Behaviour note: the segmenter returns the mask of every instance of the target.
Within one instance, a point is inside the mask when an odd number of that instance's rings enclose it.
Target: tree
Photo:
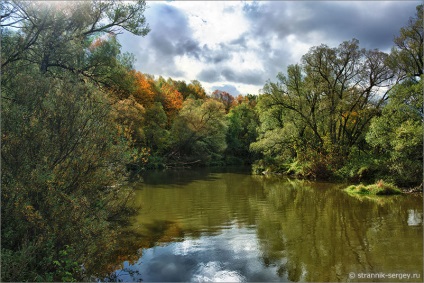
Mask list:
[[[263,88],[268,97],[262,101],[271,112],[276,108],[283,113],[281,125],[276,129],[283,129],[286,125],[291,128],[290,132],[297,135],[296,154],[297,159],[309,162],[311,171],[319,171],[327,177],[330,171],[341,166],[351,147],[361,144],[370,121],[378,112],[387,97],[387,91],[382,91],[392,85],[395,75],[385,64],[388,55],[377,50],[368,50],[360,49],[356,39],[342,43],[336,48],[330,48],[325,45],[311,48],[309,52],[302,57],[302,64],[288,66],[287,75],[279,74],[277,83],[269,82]]]
[[[143,144],[146,146],[158,155],[165,155],[165,150],[168,146],[169,142],[169,131],[167,126],[168,122],[166,114],[161,103],[156,101],[151,107],[147,108],[144,117],[144,122],[143,126],[144,138]]]
[[[418,82],[411,79],[405,81],[397,86],[392,90],[388,104],[383,110],[381,116],[373,118],[369,131],[366,136],[366,140],[372,147],[375,155],[379,158],[379,162],[385,165],[380,174],[389,180],[401,186],[408,187],[416,186],[423,183],[422,173],[423,171],[423,130],[422,125],[424,116],[422,91],[423,89],[423,83],[422,79]]]
[[[204,164],[221,160],[221,155],[226,147],[225,139],[227,128],[225,117],[225,112],[223,104],[217,101],[210,99],[205,101],[201,100],[187,99],[183,104],[183,106],[173,123],[171,131],[171,149],[168,158],[180,163],[194,162]]]
[[[227,146],[226,153],[226,157],[231,156],[236,158],[243,162],[248,164],[252,163],[255,157],[250,150],[250,144],[257,140],[257,128],[259,125],[259,119],[257,114],[253,108],[249,106],[248,102],[243,102],[230,110],[227,116],[228,124],[228,131],[226,137]]]
[[[205,99],[206,97],[206,93],[200,82],[196,80],[192,80],[188,87],[190,95],[194,95],[192,96],[196,99]]]
[[[134,77],[135,91],[134,89],[133,95],[137,102],[141,104],[145,107],[149,107],[153,105],[157,101],[159,96],[158,92],[156,88],[155,82],[153,77],[142,73],[134,71],[130,71],[130,75]]]
[[[84,263],[90,273],[96,266],[95,256],[105,255],[106,251],[111,249],[110,245],[115,234],[109,220],[115,216],[125,202],[126,193],[115,186],[124,180],[124,165],[129,162],[126,155],[127,149],[117,136],[110,114],[110,108],[106,98],[92,85],[83,83],[73,75],[68,76],[66,80],[46,78],[43,74],[22,71],[13,81],[2,85],[2,140],[1,144],[2,172],[1,208],[2,212],[2,279],[6,281],[62,281],[60,271],[53,261],[60,258],[60,252],[68,246],[75,251],[65,259],[80,264]],[[67,270],[72,278],[79,279],[79,268]],[[108,236],[103,232],[108,229]],[[16,270],[16,263],[21,268]]]
[[[2,32],[2,69],[6,80],[8,76],[8,70],[16,68],[16,63],[21,66],[36,65],[42,73],[60,77],[63,71],[78,74],[105,87],[116,90],[122,88],[122,83],[127,81],[126,75],[132,58],[128,55],[119,55],[120,47],[116,40],[115,36],[120,30],[124,29],[138,35],[146,35],[149,30],[144,18],[145,2],[141,0],[135,2],[113,1],[101,1],[70,3],[44,2],[16,1],[5,1],[1,3],[5,11],[1,18]],[[103,43],[94,48],[93,47],[100,38],[104,38]]]
[[[226,113],[228,113],[230,109],[233,105],[234,101],[234,97],[230,94],[224,91],[219,90],[215,90],[212,94],[211,97],[216,100],[219,101],[224,104]]]
[[[390,59],[392,67],[400,70],[402,78],[414,76],[418,77],[423,74],[423,11],[423,6],[422,4],[416,7],[416,13],[415,17],[411,17],[409,20],[408,26],[401,28],[400,33],[401,34],[394,39],[395,46],[392,50]]]
[[[175,82],[170,78],[166,81],[163,77],[159,77],[156,83],[158,88],[160,92],[160,100],[167,115],[168,119],[168,124],[170,125],[180,109],[182,108],[183,101],[183,97],[181,93],[177,90],[175,86]]]

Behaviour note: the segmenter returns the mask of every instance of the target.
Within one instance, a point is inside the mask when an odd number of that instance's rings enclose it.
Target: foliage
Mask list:
[[[423,75],[423,33],[424,29],[422,24],[423,22],[423,4],[416,6],[416,16],[410,18],[407,27],[400,28],[400,34],[394,40],[395,46],[392,50],[390,57],[390,63],[392,67],[398,69],[402,78],[409,77],[418,77]]]
[[[322,45],[311,48],[309,52],[303,56],[300,64],[292,65],[287,68],[286,74],[278,73],[277,82],[267,82],[255,108],[259,116],[258,139],[250,145],[250,150],[262,156],[254,165],[254,172],[264,172],[275,171],[308,178],[321,179],[341,178],[356,181],[364,180],[373,181],[383,178],[397,185],[405,187],[417,186],[422,183],[423,106],[422,95],[422,53],[423,47],[422,9],[423,5],[418,5],[417,15],[409,21],[408,26],[400,30],[400,35],[395,38],[395,45],[390,55],[376,50],[360,49],[357,39],[344,42],[335,48]]]
[[[362,184],[356,186],[352,185],[346,188],[345,191],[349,193],[349,194],[370,195],[375,195],[379,196],[386,195],[391,195],[402,194],[402,191],[398,188],[392,184],[383,182],[382,179],[375,184],[365,186]]]
[[[125,165],[131,162],[133,149],[128,148],[128,141],[138,137],[140,120],[130,121],[131,116],[143,110],[130,95],[134,81],[127,75],[133,61],[130,55],[120,53],[120,46],[114,34],[122,28],[141,36],[148,32],[143,15],[145,3],[141,1],[126,3],[122,1],[65,3],[43,3],[23,1],[2,1],[1,32],[2,41],[1,54],[2,71],[1,84],[2,91],[1,128],[2,187],[1,194],[2,281],[80,281],[85,278],[79,265],[83,264],[89,276],[104,267],[101,259],[113,250],[117,234],[115,219],[127,213],[125,206],[132,192],[121,187],[126,178]],[[119,113],[118,118],[112,115],[113,110]],[[125,133],[125,129],[133,130],[132,134]],[[123,100],[114,107],[117,98]],[[131,111],[122,113],[127,106]],[[120,136],[118,128],[123,129]]]
[[[13,81],[3,85],[3,92],[2,119],[2,249],[18,257],[25,242],[28,248],[37,247],[37,256],[27,258],[30,270],[42,278],[24,277],[26,273],[14,278],[3,278],[3,280],[48,280],[48,273],[54,274],[58,267],[52,260],[47,260],[52,256],[58,256],[60,249],[67,245],[77,251],[70,260],[86,264],[89,270],[93,270],[95,258],[94,254],[99,255],[105,253],[113,242],[114,233],[111,229],[109,220],[118,214],[127,197],[128,192],[120,190],[118,184],[123,181],[125,164],[129,162],[125,157],[126,149],[125,144],[121,143],[112,124],[109,106],[102,93],[89,84],[83,84],[75,76],[69,76],[67,80],[51,78],[35,73],[28,74],[23,72]],[[108,234],[104,233],[105,229],[111,230]],[[52,280],[62,280],[54,276]]]
[[[172,158],[177,163],[184,163],[191,162],[205,164],[221,159],[221,154],[226,149],[226,144],[225,140],[227,128],[225,117],[225,110],[223,104],[217,101],[210,99],[205,101],[192,99],[187,99],[184,103],[182,108],[175,120],[172,126],[171,133],[171,141],[172,139],[171,150],[167,158]]]
[[[231,109],[227,116],[228,124],[228,131],[226,135],[226,141],[227,145],[226,154],[227,158],[231,156],[236,159],[232,162],[239,160],[241,163],[245,162],[249,164],[253,162],[256,156],[249,150],[250,144],[256,140],[257,136],[257,128],[259,125],[259,120],[257,114],[252,107],[250,107],[245,101]]]
[[[212,98],[223,103],[226,112],[227,114],[232,106],[233,106],[234,102],[234,97],[230,94],[227,92],[219,90],[215,90],[211,95]]]
[[[382,115],[373,119],[369,131],[366,136],[366,140],[372,147],[374,151],[374,155],[383,163],[387,165],[385,172],[386,178],[399,185],[404,186],[415,186],[422,183],[423,161],[423,130],[422,126],[423,116],[423,98],[422,96],[423,84],[422,79],[419,81],[411,80],[407,80],[395,87],[391,93],[387,106],[382,110]]]
[[[315,178],[329,178],[332,172],[343,166],[342,161],[349,153],[350,148],[363,145],[364,133],[368,126],[371,118],[377,114],[387,95],[379,93],[380,88],[390,83],[394,75],[384,64],[388,55],[378,51],[360,49],[357,40],[343,42],[338,48],[330,48],[325,45],[311,48],[309,52],[302,57],[302,65],[290,65],[287,70],[287,75],[279,74],[277,83],[269,82],[264,87],[265,97],[259,100],[258,108],[263,108],[266,113],[262,114],[261,120],[264,124],[263,133],[257,143],[252,144],[252,149],[262,151],[266,148],[270,150],[277,150],[279,155],[284,155],[287,161],[294,158],[307,164],[307,174]]]
[[[346,41],[334,48],[324,45],[312,47],[299,64],[288,66],[286,74],[278,74],[276,82],[266,82],[261,96],[250,95],[234,97],[223,91],[217,90],[208,95],[198,80],[189,82],[159,78],[133,70],[134,56],[122,53],[116,36],[122,29],[144,36],[149,30],[143,15],[145,7],[144,1],[127,2],[114,0],[58,4],[54,2],[40,4],[26,1],[3,1],[1,16],[2,110],[1,128],[2,188],[1,194],[2,232],[2,281],[68,281],[83,280],[82,263],[88,275],[94,274],[114,247],[117,234],[115,227],[118,219],[127,213],[125,206],[132,192],[123,188],[129,169],[133,171],[178,166],[240,164],[252,164],[256,173],[280,172],[304,178],[329,179],[337,177],[354,181],[375,181],[383,178],[395,185],[380,181],[375,185],[350,189],[369,194],[397,193],[394,185],[406,187],[422,184],[423,107],[422,44],[422,5],[417,7],[417,14],[395,39],[395,45],[390,55],[374,50],[361,49],[357,40]]]

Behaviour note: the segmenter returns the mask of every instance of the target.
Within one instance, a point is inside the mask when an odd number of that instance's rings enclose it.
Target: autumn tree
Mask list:
[[[233,105],[234,101],[234,97],[230,94],[227,92],[219,90],[215,90],[211,95],[212,98],[223,103],[225,107],[226,113],[228,113],[230,109]]]
[[[183,101],[183,97],[181,93],[177,89],[173,80],[170,77],[167,81],[163,77],[159,77],[156,83],[158,89],[160,93],[160,101],[163,106],[168,118],[168,124],[171,124],[174,118],[182,107]]]
[[[206,97],[206,93],[203,87],[200,82],[196,80],[192,80],[188,86],[189,95],[187,96],[188,98],[191,94],[195,99],[205,99]]]
[[[134,79],[133,84],[134,82],[134,90],[133,95],[137,102],[145,107],[149,107],[158,100],[158,96],[159,94],[156,88],[155,81],[153,76],[148,75],[132,70],[131,69],[130,74]]]

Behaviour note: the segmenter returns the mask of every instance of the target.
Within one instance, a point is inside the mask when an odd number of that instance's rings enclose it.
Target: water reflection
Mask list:
[[[151,248],[143,250],[143,255],[135,264],[129,264],[126,262],[124,268],[117,271],[120,280],[127,281],[157,281],[212,282],[234,282],[257,281],[281,281],[281,277],[277,273],[277,265],[273,265],[265,266],[261,258],[256,255],[261,251],[253,228],[240,228],[234,224],[229,228],[222,231],[219,235],[213,236],[203,235],[197,238],[187,237],[184,241],[161,245]]]
[[[409,211],[408,209],[408,218],[407,222],[409,226],[418,226],[422,224],[423,216],[423,214],[414,209],[410,209]]]
[[[143,207],[130,230],[132,236],[125,239],[137,243],[143,254],[136,262],[127,262],[116,273],[118,279],[124,281],[217,281],[307,281],[312,282],[347,281],[350,272],[385,272],[422,273],[423,256],[422,219],[422,196],[400,196],[372,199],[350,197],[333,184],[292,181],[281,178],[269,178],[229,172],[179,172],[172,175],[157,175],[137,185],[136,203]]]

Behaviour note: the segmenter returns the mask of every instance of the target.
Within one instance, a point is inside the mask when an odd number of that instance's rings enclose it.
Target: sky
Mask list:
[[[136,59],[134,66],[137,71],[148,74],[186,81],[198,80],[209,94],[217,89],[228,92],[234,96],[241,94],[258,94],[268,80],[274,81],[278,72],[285,72],[289,64],[301,63],[301,57],[312,47],[325,44],[331,48],[354,38],[358,39],[361,48],[378,49],[388,53],[393,46],[393,38],[399,34],[399,30],[407,25],[409,18],[415,15],[415,8],[422,1],[195,1],[147,1],[146,20],[151,30],[145,37],[135,36],[126,31],[117,37],[122,46],[122,51],[133,53]]]

